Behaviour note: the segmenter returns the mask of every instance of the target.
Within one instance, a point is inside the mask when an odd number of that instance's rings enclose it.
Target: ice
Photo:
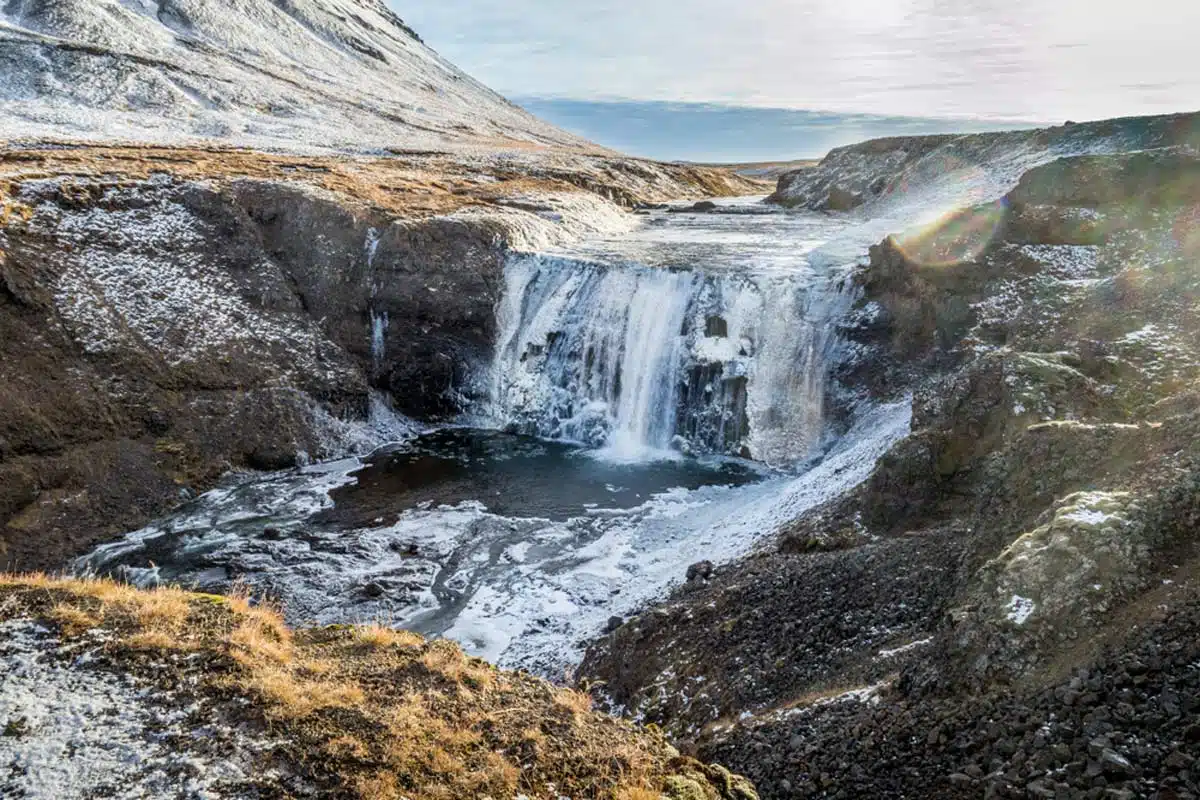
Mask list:
[[[611,615],[630,615],[683,580],[688,565],[704,559],[723,564],[743,556],[797,516],[865,480],[879,457],[909,430],[910,403],[870,409],[816,466],[801,474],[780,474],[755,484],[665,491],[630,509],[603,509],[562,521],[507,518],[490,513],[478,502],[405,511],[394,524],[346,531],[320,524],[318,517],[331,506],[329,492],[354,480],[358,459],[255,480],[206,495],[179,514],[96,551],[79,568],[118,572],[145,586],[165,579],[212,590],[226,589],[234,578],[279,598],[293,623],[379,621],[460,640],[469,651],[511,666],[558,678],[581,658],[580,641],[600,633]],[[285,531],[285,536],[263,536],[267,525]]]
[[[713,214],[700,221],[673,216],[615,240],[591,240],[564,252],[514,255],[507,264],[505,293],[498,310],[498,336],[493,370],[491,423],[543,436],[603,446],[608,457],[624,462],[662,456],[669,451],[746,453],[766,463],[786,465],[806,456],[824,434],[825,379],[840,345],[833,322],[846,312],[855,298],[842,263],[809,260],[815,246],[796,248],[787,234],[832,235],[839,227],[813,221],[814,215],[766,215],[772,226],[749,230],[749,242],[734,237],[734,231],[758,216]],[[694,247],[696,262],[683,268]]]

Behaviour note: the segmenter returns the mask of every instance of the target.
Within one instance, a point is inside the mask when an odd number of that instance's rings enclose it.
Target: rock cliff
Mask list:
[[[819,164],[782,174],[769,201],[780,205],[826,211],[849,211],[867,205],[866,213],[885,203],[897,204],[910,197],[924,205],[934,205],[938,194],[953,208],[968,205],[973,192],[991,196],[1003,193],[1027,170],[1058,157],[1090,153],[1100,154],[1172,146],[1200,146],[1200,124],[1193,113],[1081,123],[1034,130],[958,135],[899,137],[878,139],[834,149]]]

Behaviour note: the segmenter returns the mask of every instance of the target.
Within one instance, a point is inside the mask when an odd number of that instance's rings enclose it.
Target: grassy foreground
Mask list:
[[[757,800],[746,780],[679,755],[659,734],[592,711],[589,695],[519,673],[504,671],[465,655],[457,645],[379,626],[340,626],[292,631],[276,610],[252,605],[245,596],[223,597],[169,589],[141,590],[106,580],[61,579],[40,575],[0,575],[0,620],[30,618],[51,625],[65,640],[102,633],[107,662],[132,673],[155,671],[154,680],[163,681],[162,663],[172,665],[165,681],[193,684],[196,691],[236,706],[247,724],[263,726],[289,742],[285,755],[292,768],[331,797],[355,797],[370,800],[447,800],[463,798],[584,798],[600,800]]]

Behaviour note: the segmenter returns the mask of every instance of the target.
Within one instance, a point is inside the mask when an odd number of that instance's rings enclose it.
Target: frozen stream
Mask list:
[[[293,622],[381,621],[459,640],[471,653],[555,678],[578,662],[583,642],[681,582],[689,563],[737,559],[798,514],[864,480],[881,454],[909,428],[908,404],[863,409],[849,430],[833,436],[824,423],[825,377],[841,352],[833,324],[854,300],[844,278],[860,249],[845,222],[823,215],[778,212],[741,199],[724,203],[721,214],[653,213],[628,237],[588,242],[569,251],[511,257],[505,295],[497,311],[500,334],[491,376],[492,403],[474,414],[467,427],[423,432],[373,455],[235,482],[203,496],[162,521],[97,550],[79,568],[121,574],[143,585],[166,580],[218,592],[239,581],[279,598]]]

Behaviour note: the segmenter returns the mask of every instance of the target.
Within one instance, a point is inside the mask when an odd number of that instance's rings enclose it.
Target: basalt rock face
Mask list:
[[[502,287],[504,230],[497,224],[475,223],[443,217],[424,220],[395,220],[354,209],[300,188],[257,182],[238,182],[231,187],[234,201],[255,225],[266,257],[285,266],[287,282],[304,312],[321,322],[323,333],[350,355],[375,386],[391,392],[399,411],[423,419],[446,418],[462,411],[469,380],[482,372],[494,338],[494,307]]]
[[[842,325],[852,353],[834,378],[850,395],[892,401],[912,394],[912,433],[883,457],[867,483],[782,530],[777,549],[689,583],[660,607],[625,622],[592,647],[583,672],[603,681],[610,700],[691,741],[697,752],[751,777],[764,797],[1200,797],[1194,695],[1200,566],[1200,450],[1200,359],[1194,345],[1200,284],[1198,154],[1176,147],[1136,153],[1065,158],[1028,171],[1002,201],[975,207],[879,244],[856,277],[862,298]]]
[[[501,244],[496,226],[444,220],[395,221],[297,185],[241,180],[222,187],[162,177],[145,181],[55,179],[27,181],[14,188],[7,202],[8,221],[0,235],[0,319],[5,382],[0,410],[0,517],[5,564],[18,568],[56,568],[73,554],[140,524],[234,468],[279,469],[294,465],[299,457],[331,457],[355,447],[354,431],[340,419],[366,419],[369,385],[395,390],[404,411],[430,419],[456,411],[462,378],[484,359],[501,273]],[[384,331],[373,340],[373,320],[388,320]]]

